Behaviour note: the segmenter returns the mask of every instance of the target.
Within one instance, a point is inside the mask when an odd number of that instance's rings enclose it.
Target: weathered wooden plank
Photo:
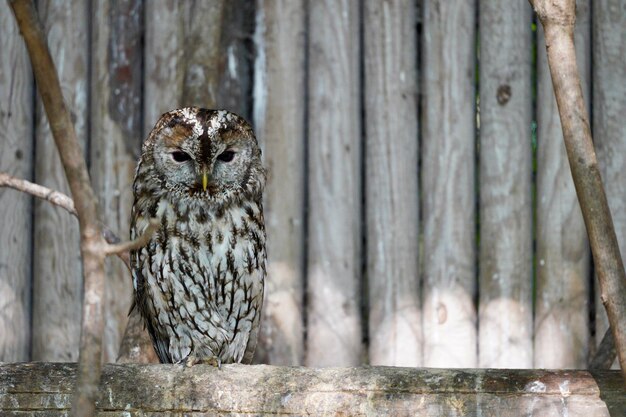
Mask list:
[[[360,165],[361,147],[359,73],[360,46],[359,37],[359,2],[353,0],[309,2],[309,63],[308,148],[309,156],[308,189],[309,193],[307,298],[307,354],[305,363],[310,366],[347,366],[361,363],[360,277],[361,237],[360,233],[361,215],[361,178]]]
[[[184,31],[182,3],[175,0],[153,0],[145,3],[144,8],[145,23],[144,70],[144,101],[143,105],[144,117],[143,137],[147,136],[154,126],[160,115],[167,111],[181,106],[181,96],[185,79],[183,67],[184,55]],[[200,76],[207,76],[198,69]],[[213,43],[213,39],[209,38],[205,41]],[[198,38],[193,41],[198,42]]]
[[[589,276],[590,254],[586,231],[576,194],[564,145],[561,126],[545,51],[543,47],[537,47],[537,134],[538,138],[537,159],[537,270],[536,308],[535,312],[534,367],[543,368],[586,368],[589,347]],[[578,0],[576,7],[577,13],[575,39],[579,69],[586,99],[590,99],[590,13],[589,2]],[[538,25],[538,45],[545,45],[542,26]]]
[[[252,87],[251,76],[252,54],[249,47],[253,30],[254,8],[252,2],[242,0],[230,1],[196,1],[156,0],[145,3],[145,88],[144,111],[144,135],[150,131],[161,114],[174,108],[193,105],[208,108],[221,108],[233,111],[247,118],[251,116],[250,96]]]
[[[82,284],[78,223],[68,213],[43,201],[36,201],[34,221],[33,312],[32,356],[33,360],[73,361],[78,358],[78,353],[81,317]],[[66,104],[72,115],[77,136],[84,150],[87,141],[88,19],[87,2],[82,0],[65,1],[39,0],[38,11],[48,37],[48,45],[58,73]],[[68,194],[69,189],[48,122],[39,99],[37,109],[35,182]]]
[[[623,119],[626,112],[626,65],[624,59],[626,55],[626,0],[599,0],[593,2],[592,16],[593,60],[593,127],[594,143],[612,217],[622,256],[626,260],[626,183],[625,179],[626,165],[626,126]],[[596,342],[599,343],[608,326],[608,321],[604,307],[599,297],[600,291],[596,290]]]
[[[256,18],[255,9],[255,1],[245,0],[230,0],[224,2],[223,18],[221,23],[220,50],[218,57],[219,80],[216,91],[215,107],[229,110],[238,114],[248,120],[252,120],[253,104],[253,85],[254,57],[255,53],[252,40],[254,35]]]
[[[423,25],[422,88],[423,96],[422,115],[422,215],[424,227],[423,298],[424,365],[433,367],[442,366],[474,367],[477,363],[476,313],[473,300],[476,290],[475,179],[475,1],[425,0],[423,4],[424,16]]]
[[[532,294],[532,215],[531,186],[532,164],[531,129],[531,50],[531,6],[526,2],[505,3],[497,0],[479,0],[480,74],[480,152],[479,187],[480,191],[479,316],[479,367],[530,368],[533,362],[532,335],[533,327]]]
[[[0,218],[4,219],[0,224],[0,240],[2,248],[0,252],[0,335],[0,361],[22,361],[30,359],[31,315],[31,276],[32,202],[30,196],[3,188],[0,192]],[[0,8],[0,49],[2,56],[0,63],[0,171],[6,172],[17,177],[29,179],[32,177],[33,161],[33,125],[34,111],[32,98],[33,90],[33,81],[28,56],[11,10],[5,6]]]
[[[563,416],[595,417],[622,416],[626,411],[626,396],[620,376],[615,370],[591,374],[586,371],[504,370],[447,370],[387,367],[313,369],[297,367],[226,365],[219,369],[202,365],[187,368],[175,365],[106,365],[103,370],[98,407],[101,415],[208,415],[287,415],[466,416],[532,417]],[[36,412],[57,415],[68,412],[76,371],[75,364],[29,363],[0,365],[0,413]]]
[[[141,0],[112,1],[100,0],[92,4],[92,16],[91,93],[91,128],[90,171],[95,192],[99,197],[102,221],[122,239],[128,239],[129,231],[130,211],[132,204],[132,181],[142,139],[141,112],[141,71],[142,67],[141,26],[143,9]],[[105,317],[106,323],[103,352],[105,362],[115,362],[127,322],[132,294],[132,284],[129,271],[119,259],[109,259],[107,263],[107,274]]]
[[[304,232],[305,136],[305,3],[301,0],[258,0],[257,5],[257,32],[255,38],[257,46],[257,57],[255,68],[254,122],[258,139],[263,149],[265,164],[269,171],[264,200],[265,222],[268,239],[268,278],[266,282],[262,324],[256,360],[262,363],[286,365],[302,365],[304,336],[303,329]]]
[[[417,38],[413,1],[399,0],[387,2],[369,0],[364,3],[365,123],[365,154],[367,270],[369,301],[369,364],[376,365],[419,366],[422,362],[422,339],[420,293],[418,268],[419,216],[418,185],[418,117],[416,101],[417,93]]]

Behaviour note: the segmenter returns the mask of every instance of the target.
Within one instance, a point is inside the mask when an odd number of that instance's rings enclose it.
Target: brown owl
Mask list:
[[[160,361],[166,363],[250,363],[255,349],[260,319],[266,270],[265,234],[262,203],[265,174],[261,161],[261,153],[250,125],[240,117],[227,111],[189,107],[168,112],[162,116],[144,143],[133,186],[134,198],[131,226],[131,238],[136,238],[146,229],[151,218],[156,218],[161,224],[146,246],[130,253],[136,304],[144,319]]]

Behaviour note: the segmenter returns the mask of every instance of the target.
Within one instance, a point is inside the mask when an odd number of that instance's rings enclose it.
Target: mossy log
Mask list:
[[[188,367],[180,365],[125,365],[105,365],[103,371],[97,408],[99,416],[222,415],[275,415],[410,416],[585,416],[626,416],[626,393],[619,371],[571,371],[470,369],[456,370],[381,367],[329,368],[280,367],[263,365],[224,365],[220,369],[203,365]],[[69,413],[77,368],[74,363],[16,363],[0,365],[0,416],[61,416]]]

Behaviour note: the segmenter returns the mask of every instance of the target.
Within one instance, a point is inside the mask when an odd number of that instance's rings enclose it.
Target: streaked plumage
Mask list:
[[[251,128],[247,122],[233,113],[195,108],[184,108],[163,114],[144,143],[134,182],[134,201],[131,228],[131,239],[145,231],[151,217],[156,217],[161,225],[146,247],[131,253],[136,305],[141,312],[161,362],[209,362],[226,363],[251,361],[256,343],[262,304],[265,273],[265,235],[262,204],[262,193],[265,182],[265,171],[261,164],[261,153]]]

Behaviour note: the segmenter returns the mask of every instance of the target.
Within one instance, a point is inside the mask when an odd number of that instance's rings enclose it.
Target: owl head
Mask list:
[[[261,152],[251,126],[240,116],[224,110],[211,110],[194,107],[186,107],[163,114],[142,146],[142,153],[137,173],[137,178],[141,177],[154,185],[150,190],[143,190],[151,194],[168,193],[173,200],[225,203],[229,201],[260,197],[265,183],[265,172],[261,160]]]

